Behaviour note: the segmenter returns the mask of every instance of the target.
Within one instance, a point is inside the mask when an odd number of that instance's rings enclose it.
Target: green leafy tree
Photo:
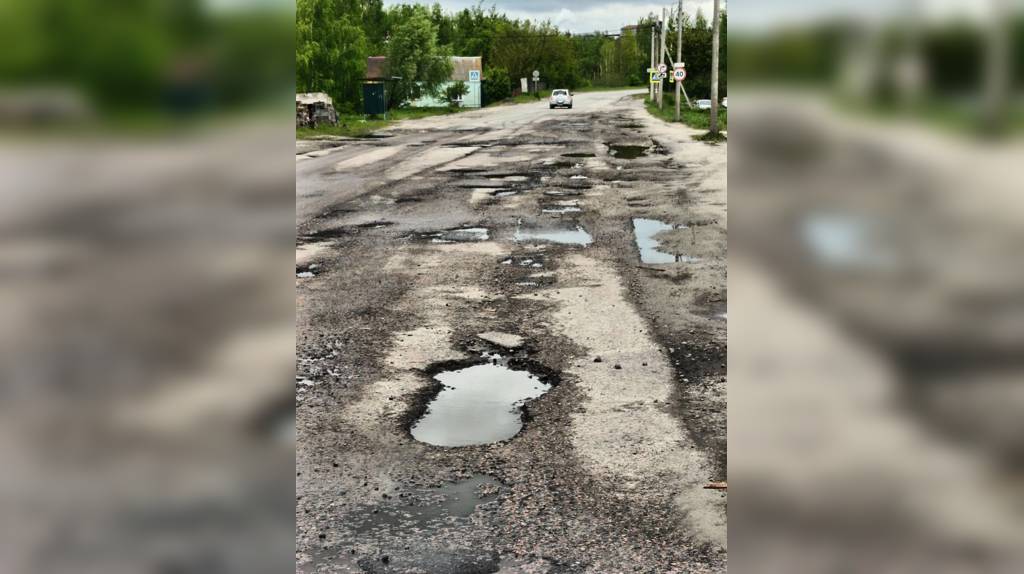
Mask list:
[[[298,0],[296,8],[296,89],[300,92],[325,92],[332,96],[338,108],[354,108],[360,101],[361,82],[365,75],[367,51],[366,37],[360,26],[363,4],[358,0]]]
[[[400,78],[394,82],[392,92],[392,101],[398,106],[426,95],[437,95],[441,85],[449,80],[452,70],[450,47],[438,45],[436,27],[431,20],[429,11],[421,6],[403,6],[404,17],[393,26],[388,43],[388,56],[391,74]]]
[[[485,78],[484,85],[485,96],[488,103],[500,101],[511,97],[512,93],[511,79],[507,70],[503,68],[493,67],[488,69],[484,75]]]

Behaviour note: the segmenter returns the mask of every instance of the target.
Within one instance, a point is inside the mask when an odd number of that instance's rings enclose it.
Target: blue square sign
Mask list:
[[[469,82],[481,82],[481,71],[477,70],[470,70],[469,73]]]

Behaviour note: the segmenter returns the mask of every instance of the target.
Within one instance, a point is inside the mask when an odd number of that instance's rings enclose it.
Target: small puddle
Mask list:
[[[525,229],[517,228],[514,237],[515,242],[532,241],[543,241],[562,244],[569,244],[587,246],[593,243],[593,237],[581,226],[578,225],[571,229],[545,228]]]
[[[803,241],[819,264],[840,268],[882,268],[894,266],[897,260],[891,250],[887,249],[882,239],[886,235],[881,221],[862,215],[850,213],[812,213],[802,220],[799,230]]]
[[[552,386],[529,371],[512,369],[506,360],[497,355],[484,355],[490,361],[456,370],[444,371],[433,377],[444,387],[427,406],[426,413],[409,429],[415,440],[437,446],[454,447],[494,443],[512,438],[523,428],[523,403],[546,393]]]
[[[542,213],[554,214],[577,213],[583,210],[579,207],[575,206],[564,206],[560,207],[554,207],[546,208],[542,209]]]
[[[662,232],[672,230],[677,227],[658,220],[639,218],[632,219],[636,243],[640,253],[641,262],[651,264],[658,264],[680,262],[696,262],[698,258],[664,252],[657,249],[660,243],[653,237]]]
[[[487,241],[489,238],[489,229],[480,227],[475,227],[471,228],[460,228],[436,232],[421,233],[416,236],[420,239],[428,241],[432,243],[453,243],[468,242]]]
[[[618,159],[631,160],[647,155],[648,146],[626,145],[619,145],[607,144],[609,149],[609,154]]]
[[[596,153],[582,152],[576,152],[574,153],[570,153],[562,154],[562,157],[575,158],[591,158],[596,157]]]
[[[427,528],[437,523],[471,516],[478,506],[491,502],[497,498],[501,485],[488,476],[479,475],[434,489],[420,489],[413,492],[409,499],[418,501],[411,506],[406,504],[400,506],[389,504],[376,508],[377,512],[370,512],[368,507],[362,512],[355,512],[350,514],[351,525],[358,534],[383,531],[400,532],[413,532]]]
[[[496,189],[491,194],[492,196],[498,198],[511,196],[520,194],[519,190]]]

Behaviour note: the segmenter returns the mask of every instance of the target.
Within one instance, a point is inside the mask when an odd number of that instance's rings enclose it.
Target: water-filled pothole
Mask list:
[[[428,241],[432,243],[451,243],[470,242],[485,241],[489,239],[489,229],[481,227],[470,227],[466,228],[459,228],[435,232],[418,233],[415,237],[420,240]]]
[[[427,405],[426,412],[411,426],[410,433],[416,440],[437,446],[456,447],[494,443],[512,438],[523,428],[523,405],[526,401],[542,396],[553,386],[531,371],[512,368],[507,359],[495,354],[483,357],[487,362],[438,373],[433,378],[443,386],[437,396]]]
[[[412,532],[452,520],[468,518],[481,505],[491,502],[496,499],[501,488],[500,483],[487,476],[479,475],[437,488],[429,489],[417,489],[407,493],[391,503],[379,506],[372,513],[368,507],[362,512],[350,513],[350,526],[358,533],[386,531],[397,532]]]
[[[632,220],[636,243],[640,253],[641,262],[651,264],[658,264],[680,262],[693,262],[698,260],[692,257],[665,252],[658,249],[660,242],[653,238],[659,233],[676,229],[676,226],[655,219],[636,218]]]
[[[584,152],[575,152],[573,153],[568,153],[562,154],[562,157],[577,158],[591,158],[596,157],[596,153]]]
[[[541,209],[542,213],[551,214],[556,214],[577,213],[582,212],[582,208],[579,205],[578,201],[574,200],[564,200],[546,204],[542,204]]]
[[[593,237],[581,226],[577,225],[573,228],[560,228],[546,227],[529,229],[517,228],[514,237],[515,242],[532,241],[540,241],[564,244],[569,244],[587,246],[593,243]]]
[[[647,155],[648,146],[628,145],[605,144],[609,147],[609,154],[613,156],[617,159],[632,160]]]

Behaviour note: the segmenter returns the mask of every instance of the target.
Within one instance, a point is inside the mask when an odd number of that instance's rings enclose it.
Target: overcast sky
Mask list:
[[[652,12],[660,13],[662,8],[677,4],[677,2],[656,3],[646,0],[494,0],[490,2],[485,0],[483,4],[486,10],[493,4],[498,10],[514,18],[528,18],[532,20],[549,20],[561,29],[573,32],[616,31],[625,25],[634,24],[641,18]],[[476,5],[477,0],[436,0],[446,10],[458,10]],[[713,0],[684,0],[684,11],[695,12],[699,6],[710,16]],[[385,0],[386,5],[409,3],[410,0]],[[417,0],[416,3],[432,5],[435,0]],[[726,2],[722,0],[720,5],[725,6]]]

